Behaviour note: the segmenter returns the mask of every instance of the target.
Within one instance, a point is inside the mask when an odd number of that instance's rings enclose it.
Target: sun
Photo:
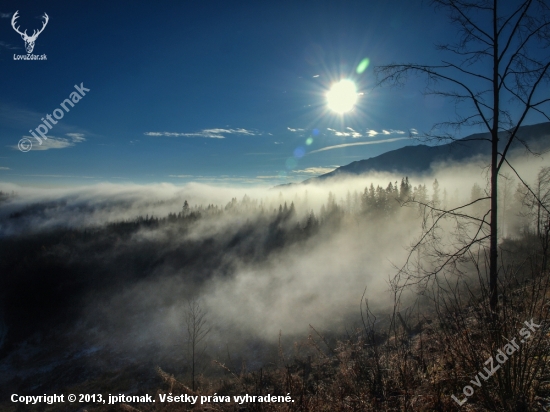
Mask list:
[[[328,107],[333,111],[342,114],[351,110],[357,101],[358,96],[355,84],[351,80],[343,79],[337,83],[333,84],[330,90],[326,95]]]

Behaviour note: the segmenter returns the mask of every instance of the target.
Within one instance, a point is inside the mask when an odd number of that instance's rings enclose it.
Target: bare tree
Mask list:
[[[529,148],[518,132],[530,114],[549,120],[548,109],[550,98],[544,87],[550,81],[550,7],[545,0],[500,1],[496,0],[431,0],[431,5],[446,12],[458,33],[457,42],[453,44],[441,44],[436,47],[448,58],[437,65],[427,65],[410,63],[385,65],[375,69],[379,85],[401,85],[411,75],[421,76],[427,81],[425,93],[452,99],[457,107],[457,117],[435,125],[431,132],[425,135],[427,139],[453,139],[454,134],[463,127],[480,126],[489,133],[475,140],[485,140],[491,149],[491,159],[489,169],[489,186],[487,197],[490,201],[490,208],[482,218],[474,218],[469,222],[479,225],[475,235],[466,245],[443,257],[443,265],[436,265],[435,270],[427,271],[426,276],[437,275],[445,266],[446,262],[452,262],[468,254],[473,245],[485,246],[489,242],[489,288],[491,309],[496,312],[498,303],[498,227],[497,211],[498,178],[503,166],[508,165],[517,174],[507,158],[513,142],[517,141]],[[456,208],[443,214],[461,218],[465,217],[463,208]]]
[[[211,330],[212,329],[208,325],[206,317],[207,313],[202,309],[199,301],[194,298],[189,300],[185,311],[185,320],[188,336],[188,345],[191,361],[191,370],[192,390],[195,390],[196,367],[199,358],[206,350],[206,342],[201,349],[201,345]]]

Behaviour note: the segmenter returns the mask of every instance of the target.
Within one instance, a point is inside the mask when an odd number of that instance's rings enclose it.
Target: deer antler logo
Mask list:
[[[36,39],[46,26],[49,20],[48,16],[45,12],[43,17],[45,20],[41,29],[39,30],[34,30],[32,36],[28,36],[25,29],[24,33],[19,30],[19,26],[16,28],[16,21],[18,17],[18,11],[16,11],[13,16],[11,22],[13,29],[19,34],[20,34],[25,43],[25,47],[28,54],[32,53],[34,48]]]

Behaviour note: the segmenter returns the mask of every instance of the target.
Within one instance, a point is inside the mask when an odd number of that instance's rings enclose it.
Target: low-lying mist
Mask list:
[[[213,358],[255,342],[276,343],[280,334],[287,337],[306,335],[310,324],[319,330],[342,333],[359,325],[359,306],[364,288],[374,311],[383,311],[392,305],[388,281],[407,257],[409,245],[422,233],[419,206],[399,207],[405,193],[448,209],[470,201],[477,187],[483,192],[487,188],[482,163],[474,162],[468,164],[438,165],[431,174],[408,177],[384,174],[345,178],[315,184],[265,188],[218,187],[193,183],[182,186],[163,184],[142,186],[105,184],[69,189],[35,189],[0,183],[0,190],[8,195],[0,204],[1,278],[0,282],[1,314],[4,320],[4,350],[8,350],[39,331],[42,335],[59,326],[79,334],[91,346],[122,351],[138,356],[152,350],[171,354],[186,342],[185,313],[188,300],[196,299],[204,310],[209,328],[209,352]],[[519,181],[509,170],[502,180],[506,236],[513,236],[517,228],[514,192]],[[544,160],[516,163],[525,181],[532,183]]]

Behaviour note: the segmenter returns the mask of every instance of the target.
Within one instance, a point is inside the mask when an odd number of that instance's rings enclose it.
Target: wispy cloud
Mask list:
[[[365,132],[365,136],[374,137],[380,134],[387,135],[391,135],[396,134],[401,135],[406,133],[401,130],[390,129],[388,130],[384,129],[379,132],[373,129],[367,129]],[[346,127],[346,132],[340,132],[330,128],[327,129],[332,132],[337,136],[349,137],[356,138],[363,137],[363,135],[350,127]]]
[[[21,48],[2,41],[0,41],[0,48],[3,48],[9,50],[16,50]]]
[[[299,128],[293,128],[287,127],[287,129],[291,132],[301,132],[305,131],[305,129]]]
[[[278,175],[259,175],[261,176],[256,176],[256,179],[277,179],[282,177]]]
[[[15,129],[27,130],[32,127],[33,128],[40,124],[40,118],[44,116],[45,112],[39,112],[18,106],[12,103],[7,103],[0,101],[0,123],[4,126],[9,126]],[[54,133],[59,135],[70,134],[94,136],[94,133],[80,127],[76,127],[66,123],[64,118],[63,122],[59,122],[55,127]],[[24,136],[30,139],[35,144],[36,140],[34,137]]]
[[[43,151],[53,149],[63,149],[69,147],[75,146],[76,143],[81,143],[86,141],[82,133],[67,133],[68,138],[59,137],[51,136],[47,136],[47,139],[42,139],[41,145],[33,136],[22,136],[32,142],[32,146],[31,150],[36,151]],[[16,145],[10,147],[17,150],[20,148]]]
[[[401,137],[399,138],[393,138],[382,140],[370,141],[364,142],[350,143],[331,146],[326,147],[309,152],[309,154],[311,154],[324,151],[329,150],[337,149],[352,146],[367,145],[376,144],[380,144],[393,142],[402,140],[406,140],[410,138],[406,137]]]
[[[10,13],[0,13],[0,18],[9,18],[13,15]]]
[[[414,135],[418,134],[418,133],[417,129],[413,128],[409,129],[409,131],[411,132],[409,133]]]
[[[78,143],[86,141],[85,137],[84,139],[84,134],[80,133],[67,133],[66,136],[68,136],[72,138],[73,142]]]
[[[341,132],[334,129],[328,128],[326,129],[334,133],[334,135],[342,137],[349,137],[356,138],[363,137],[362,134],[356,131],[350,127],[346,127],[347,132]]]
[[[76,145],[75,143],[68,139],[51,136],[47,140],[43,140],[41,145],[35,142],[34,141],[31,150],[36,151],[43,151],[53,149],[62,149]],[[30,136],[24,136],[33,141],[34,139]],[[16,145],[12,147],[17,148]]]
[[[259,184],[263,182],[256,178],[252,178],[243,176],[221,177],[212,177],[202,176],[195,179],[204,182],[218,183],[227,182],[233,182],[239,184]]]
[[[244,176],[238,176],[234,175],[232,176],[226,175],[214,176],[192,175],[168,175],[168,177],[174,178],[191,179],[195,182],[208,183],[216,184],[217,183],[225,183],[230,182],[238,184],[264,184],[264,181],[261,179],[276,179],[281,177],[277,175],[271,176],[258,176],[254,177]]]
[[[92,179],[96,179],[99,177],[93,176],[87,176],[67,175],[63,175],[43,174],[16,174],[15,176],[36,177],[57,178],[75,178]]]
[[[380,132],[377,131],[372,129],[367,129],[366,134],[369,137],[374,137],[380,134],[386,135],[390,135],[395,134],[401,135],[405,134],[405,131],[400,130],[390,129],[388,130],[384,129]]]
[[[242,128],[230,129],[216,128],[211,129],[203,129],[202,131],[191,133],[160,132],[145,132],[144,135],[151,136],[183,137],[192,137],[213,138],[222,139],[226,137],[225,135],[231,134],[255,136],[261,134],[256,132]]]
[[[304,169],[298,170],[294,170],[291,172],[298,174],[307,174],[316,175],[328,173],[336,169],[339,166],[336,166],[332,167],[311,167]]]
[[[8,167],[0,167],[0,170],[12,170]]]

